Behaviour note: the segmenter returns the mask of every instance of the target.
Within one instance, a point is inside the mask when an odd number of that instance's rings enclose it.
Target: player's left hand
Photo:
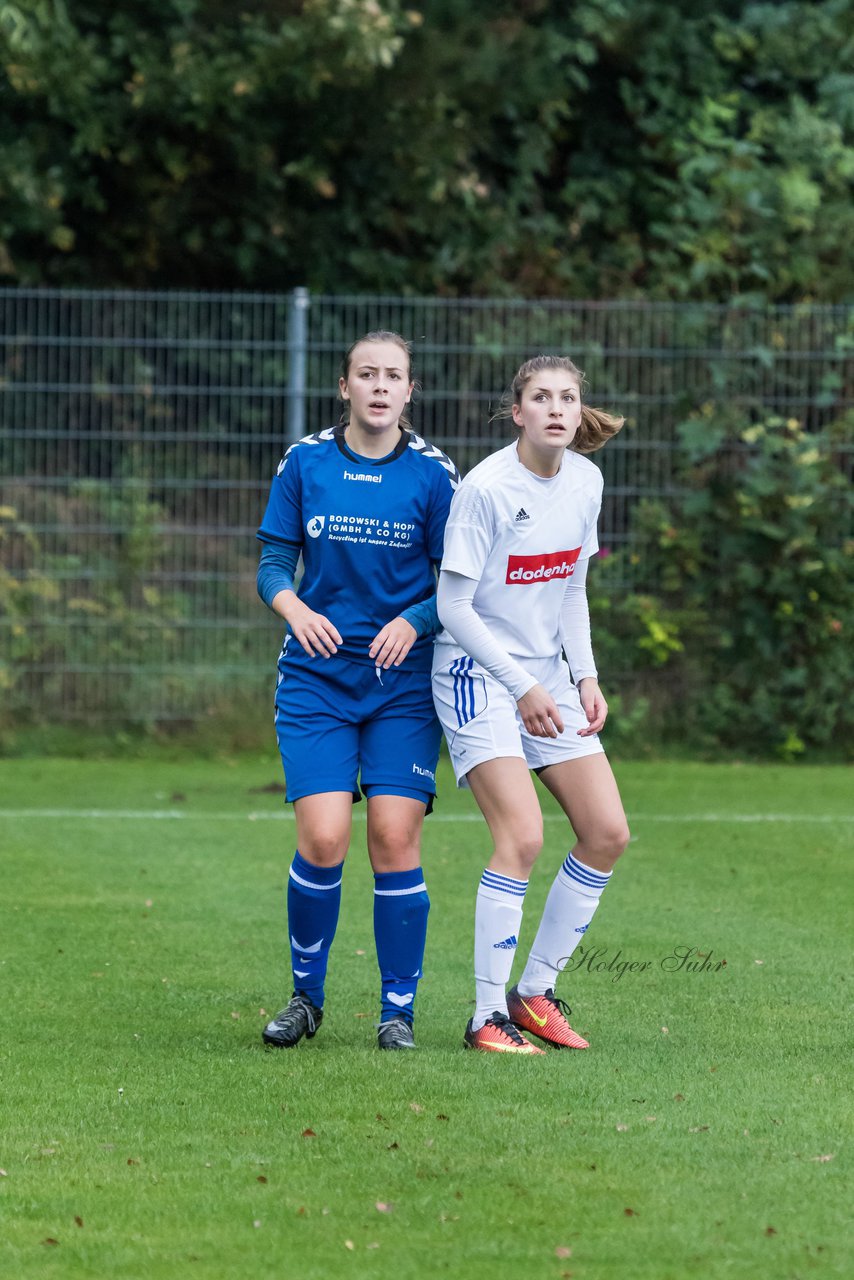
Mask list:
[[[384,669],[401,665],[418,636],[415,629],[404,617],[398,616],[384,626],[375,637],[369,649],[369,655],[377,667]]]
[[[587,677],[581,680],[578,689],[580,700],[588,721],[588,727],[578,731],[578,736],[591,736],[599,732],[604,726],[608,713],[608,706],[596,679],[592,677]]]

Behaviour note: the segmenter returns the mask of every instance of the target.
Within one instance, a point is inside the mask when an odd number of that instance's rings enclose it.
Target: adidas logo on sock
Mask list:
[[[517,946],[517,936],[513,935],[500,942],[493,944],[493,949],[515,949]]]
[[[524,508],[520,508],[515,517],[515,522],[528,521],[530,517]]]

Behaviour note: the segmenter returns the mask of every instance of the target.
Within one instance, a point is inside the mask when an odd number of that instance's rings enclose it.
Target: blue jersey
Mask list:
[[[436,594],[435,566],[441,561],[445,522],[459,475],[450,458],[414,433],[404,431],[395,449],[380,460],[354,454],[346,444],[343,425],[310,435],[291,446],[280,463],[258,536],[262,542],[301,548],[305,572],[297,595],[311,609],[326,616],[343,637],[338,653],[356,662],[372,663],[367,651],[378,630],[409,607]],[[403,664],[411,669],[430,669],[433,643],[432,636],[418,637]]]

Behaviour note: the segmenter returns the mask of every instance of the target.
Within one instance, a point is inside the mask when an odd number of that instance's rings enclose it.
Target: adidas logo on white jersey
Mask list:
[[[529,520],[530,518],[529,514],[525,510],[524,508],[520,508],[515,517],[515,522],[520,522]]]
[[[502,941],[493,944],[493,949],[503,949],[508,950],[517,948],[517,939],[516,935],[512,935]]]

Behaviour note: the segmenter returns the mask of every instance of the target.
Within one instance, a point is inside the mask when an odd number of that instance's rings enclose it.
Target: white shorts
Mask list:
[[[579,737],[578,730],[588,726],[577,690],[570,680],[568,667],[560,656],[543,660],[525,660],[525,669],[549,691],[558,706],[565,728],[556,739],[533,736],[525,729],[515,701],[503,685],[452,646],[437,645],[434,652],[432,683],[434,702],[447,741],[458,787],[468,787],[466,775],[475,766],[499,757],[516,757],[524,759],[530,769],[538,770],[553,764],[604,752],[599,736]]]

